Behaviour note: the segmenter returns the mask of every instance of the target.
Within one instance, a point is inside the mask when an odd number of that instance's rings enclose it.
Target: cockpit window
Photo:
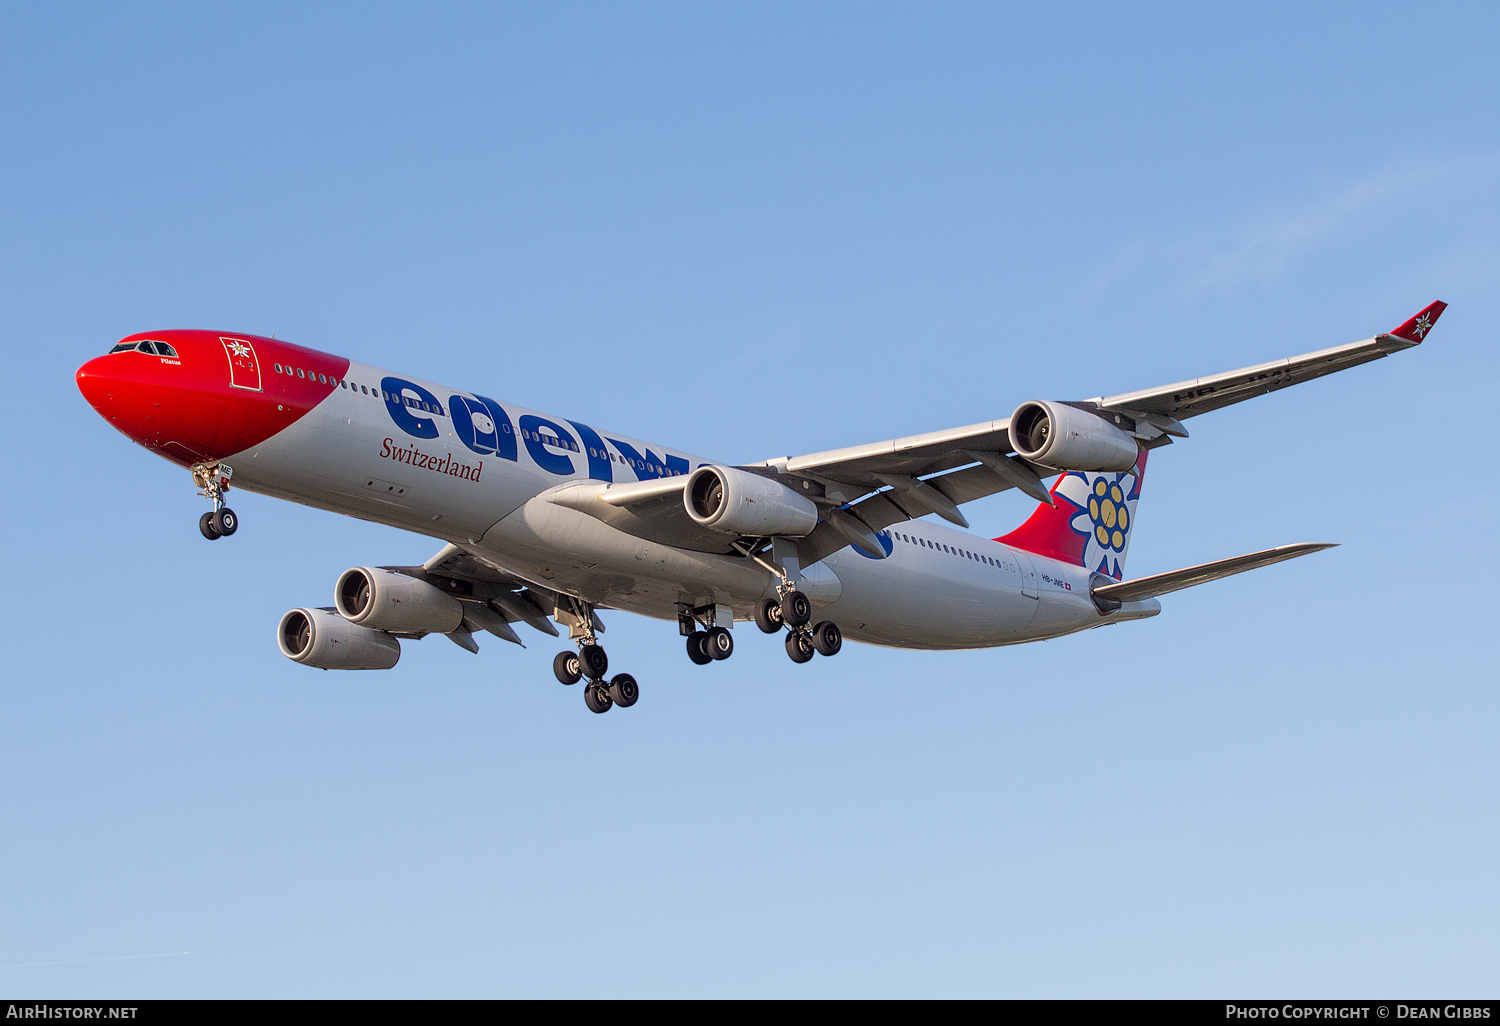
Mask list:
[[[116,344],[109,352],[111,354],[129,351],[138,351],[154,355],[177,358],[178,354],[173,347],[163,342],[144,340],[136,342]]]

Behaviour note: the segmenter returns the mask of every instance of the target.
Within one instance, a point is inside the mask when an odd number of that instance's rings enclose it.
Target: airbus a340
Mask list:
[[[1420,345],[1446,306],[1436,301],[1393,331],[1363,341],[1186,382],[1082,401],[1025,401],[1006,419],[831,451],[734,466],[274,339],[198,329],[131,334],[75,374],[82,395],[112,426],[151,451],[188,469],[213,508],[198,525],[207,540],[232,536],[239,522],[224,500],[232,486],[426,534],[445,543],[423,566],[351,567],[334,584],[334,606],[296,608],[282,616],[275,637],[288,659],[322,669],[387,669],[397,664],[402,641],[440,632],[471,652],[481,631],[520,645],[517,622],[555,636],[562,625],[575,645],[554,659],[555,676],[565,685],[585,680],[584,701],[594,713],[636,704],[640,690],[632,674],[609,675],[598,609],[621,609],[677,623],[691,661],[702,665],[731,656],[735,621],[752,621],[766,634],[781,633],[794,663],[837,654],[844,639],[919,650],[1012,645],[1158,614],[1162,594],[1323,549],[1323,544],[1289,545],[1132,580],[1123,578],[1149,451],[1188,435],[1184,419]],[[967,533],[962,504],[1014,487],[1040,503],[1026,523],[993,541]]]

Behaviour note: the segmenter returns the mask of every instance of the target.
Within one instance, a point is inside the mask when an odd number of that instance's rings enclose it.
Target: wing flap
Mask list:
[[[558,632],[548,620],[546,610],[552,608],[556,600],[556,593],[539,587],[450,542],[420,567],[392,568],[417,577],[427,576],[467,582],[473,589],[466,604],[466,617],[478,627],[514,643],[521,644],[520,640],[507,625],[522,620],[538,630],[556,636]],[[489,602],[489,607],[481,609],[480,602]]]
[[[1123,582],[1107,584],[1092,589],[1093,598],[1109,602],[1127,602],[1152,598],[1218,579],[1334,547],[1334,543],[1304,543],[1282,546]]]

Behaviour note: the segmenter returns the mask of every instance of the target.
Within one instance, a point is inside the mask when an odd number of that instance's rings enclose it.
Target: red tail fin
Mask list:
[[[1389,334],[1420,344],[1446,308],[1447,303],[1435,301]]]
[[[1133,530],[1147,456],[1143,450],[1132,469],[1125,472],[1085,473],[1072,471],[1061,476],[1051,490],[1055,506],[1041,505],[1026,522],[1012,532],[993,540],[1036,554],[1085,567],[1121,580],[1130,538]]]

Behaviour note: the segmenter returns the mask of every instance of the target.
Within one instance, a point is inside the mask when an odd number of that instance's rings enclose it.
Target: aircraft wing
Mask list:
[[[464,627],[469,631],[483,630],[517,644],[524,644],[509,624],[520,621],[555,637],[559,632],[549,619],[549,612],[555,609],[558,596],[555,592],[537,587],[459,546],[450,543],[419,567],[384,567],[426,581],[463,601],[465,609]]]
[[[835,505],[816,530],[799,544],[799,556],[806,566],[853,542],[873,554],[880,549],[872,534],[894,524],[932,512],[967,528],[958,505],[1017,486],[1040,501],[1051,502],[1041,478],[1058,472],[1021,459],[1010,439],[1008,418],[881,442],[768,461],[762,464],[779,472],[820,482]],[[1447,305],[1435,301],[1391,332],[1353,343],[1189,381],[1068,404],[1132,418],[1137,429],[1133,432],[1144,448],[1153,448],[1188,435],[1180,420],[1365,363],[1420,344]]]
[[[1224,407],[1263,394],[1365,363],[1420,344],[1447,305],[1441,301],[1431,304],[1394,331],[1358,342],[1206,377],[1155,388],[1091,400],[1101,409],[1125,413],[1163,416],[1179,420]]]
[[[876,534],[888,526],[933,513],[967,529],[960,505],[1014,487],[1044,503],[1053,501],[1042,479],[1058,472],[1017,456],[1006,418],[852,447],[766,461],[746,468],[778,479],[819,503],[821,520],[813,532],[798,542],[798,556],[805,567],[852,543],[877,558],[885,555]],[[1446,305],[1436,301],[1394,331],[1359,342],[1177,384],[1066,404],[1111,416],[1131,431],[1142,447],[1150,449],[1188,434],[1179,420],[1363,363],[1420,344]],[[571,482],[543,493],[547,501],[582,511],[626,533],[647,540],[702,552],[745,552],[754,539],[737,540],[695,524],[685,513],[680,495],[687,478],[678,477],[623,483]],[[817,484],[814,492],[803,491],[808,481]]]
[[[1326,549],[1335,546],[1329,543],[1306,543],[1282,546],[1123,582],[1105,584],[1092,589],[1093,598],[1111,602],[1124,602],[1152,598],[1218,579]]]

